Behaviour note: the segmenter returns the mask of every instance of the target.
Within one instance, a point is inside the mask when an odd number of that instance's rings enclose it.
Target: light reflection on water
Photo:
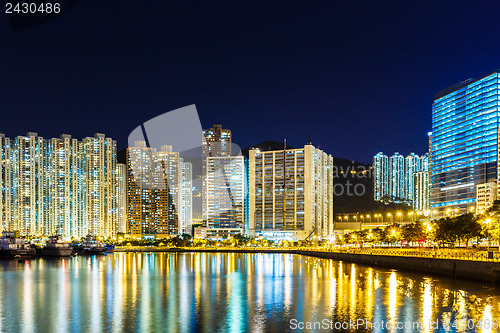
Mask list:
[[[289,254],[239,254],[181,253],[133,254],[118,253],[111,255],[48,260],[40,259],[24,262],[0,261],[0,331],[5,332],[276,332],[291,331],[290,320],[295,319],[299,322],[355,322],[360,319],[379,325],[372,328],[342,329],[333,331],[386,332],[498,332],[497,327],[486,324],[499,319],[500,292],[492,286],[377,268]],[[409,327],[397,329],[397,324],[422,322],[420,329]],[[381,321],[391,324],[391,329],[380,327]],[[307,331],[329,332],[329,329],[303,329]]]

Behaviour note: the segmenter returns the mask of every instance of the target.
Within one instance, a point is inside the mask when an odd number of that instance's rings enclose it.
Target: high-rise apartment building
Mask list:
[[[380,201],[384,198],[388,197],[389,193],[389,171],[388,156],[380,152],[375,155],[373,159],[374,181],[374,200]]]
[[[180,234],[179,225],[179,215],[181,206],[182,176],[182,168],[179,153],[172,151],[172,147],[164,145],[160,147],[159,151],[153,153],[153,185],[154,207],[154,221],[156,234],[173,235]]]
[[[31,132],[26,136],[19,136],[15,138],[11,158],[11,167],[13,186],[13,196],[12,201],[13,209],[12,224],[11,228],[20,231],[22,235],[30,234],[34,235],[43,233],[44,220],[43,211],[43,193],[43,175],[44,165],[43,160],[44,142],[43,138],[38,136],[37,133]]]
[[[421,158],[414,153],[410,153],[409,155],[405,157],[405,166],[404,164],[405,172],[405,188],[403,196],[408,202],[413,202],[414,196],[414,179],[413,174],[421,170]]]
[[[50,235],[61,235],[67,239],[72,237],[79,238],[86,236],[85,232],[80,232],[80,228],[79,223],[85,220],[85,210],[80,209],[79,203],[85,200],[85,191],[78,191],[78,185],[82,180],[83,173],[80,172],[82,164],[79,158],[79,144],[78,140],[70,137],[70,135],[64,134],[59,138],[54,138],[44,141],[43,153],[44,159],[44,167],[37,172],[41,172],[44,180],[42,204],[44,208],[42,212],[45,222],[42,226],[43,230],[39,234]]]
[[[152,161],[153,157],[153,149],[146,146],[146,142],[142,141],[137,141],[133,147],[127,147],[127,166],[127,233],[133,236],[140,236],[144,234],[155,234],[154,221],[154,204],[152,180],[153,165]]]
[[[192,234],[193,204],[193,198],[192,163],[186,162],[181,158],[182,179],[181,194],[181,206],[179,214],[179,229],[181,234]]]
[[[157,237],[170,237],[190,230],[191,221],[192,183],[191,172],[192,168],[191,163],[184,162],[177,152],[172,152],[172,147],[167,145],[161,146],[159,152],[155,149],[147,147],[145,141],[137,141],[134,147],[127,148],[127,203],[128,213],[127,232],[135,237],[141,237],[147,235],[153,235]]]
[[[207,191],[208,186],[207,181],[207,165],[209,157],[230,157],[232,153],[231,149],[232,145],[232,138],[231,131],[227,129],[223,129],[221,125],[214,125],[213,127],[205,130],[203,130],[202,155],[202,215],[204,227],[207,227],[209,218],[208,213]]]
[[[215,125],[211,128],[207,129],[203,131],[202,154],[203,158],[209,157],[226,156],[231,156],[232,138],[231,131],[228,129],[223,129],[221,125]]]
[[[412,174],[413,180],[413,195],[412,206],[415,211],[421,212],[428,213],[430,206],[429,176],[429,171],[419,171]]]
[[[263,236],[267,238],[299,240],[304,240],[313,235],[325,238],[333,235],[333,157],[311,145],[307,145],[303,148],[297,149],[287,149],[263,152],[256,150],[250,150],[249,157],[249,231],[251,236]]]
[[[116,236],[118,211],[116,204],[116,142],[110,138],[106,138],[104,134],[98,133],[91,137],[87,137],[82,140],[84,162],[83,171],[86,176],[85,178],[87,194],[87,217],[86,221],[87,225],[84,229],[88,229],[89,234],[107,238]]]
[[[13,225],[12,217],[13,211],[12,199],[13,187],[11,162],[11,140],[5,137],[5,135],[0,133],[0,187],[3,191],[0,191],[0,231],[7,230]]]
[[[454,85],[436,94],[432,109],[432,137],[431,198],[432,210],[436,212],[435,217],[446,216],[447,212],[452,211],[456,214],[461,214],[473,211],[476,207],[478,185],[498,181],[499,130],[500,116],[500,110],[498,103],[500,96],[500,71],[496,71],[479,79],[469,79]]]
[[[223,129],[221,125],[215,125],[211,128],[203,131],[202,173],[203,183],[202,197],[203,225],[205,238],[224,238],[238,234],[246,233],[247,218],[247,165],[244,156],[232,156],[232,143],[231,130]]]
[[[116,183],[117,181],[116,190],[117,200],[118,218],[117,233],[126,233],[126,226],[127,208],[126,204],[127,190],[127,183],[126,178],[127,172],[125,164],[117,163],[116,168]]]
[[[405,187],[405,161],[404,157],[400,154],[396,152],[395,154],[389,157],[389,194],[392,199],[396,202],[402,201],[406,198]]]
[[[74,238],[79,239],[89,234],[106,238],[114,238],[116,234],[118,203],[116,197],[116,142],[100,133],[92,138],[85,138],[81,142],[64,134],[59,138],[45,139],[30,131],[26,136],[18,136],[13,140],[0,136],[1,169],[0,176],[2,193],[0,201],[1,225],[3,230],[18,230],[23,235],[61,235],[67,239]]]
[[[247,175],[246,168],[245,157],[241,156],[217,156],[215,157],[207,157],[206,162],[207,168],[205,193],[204,191],[206,207],[205,206],[206,220],[206,237],[213,238],[225,238],[239,234],[245,234],[245,228],[246,216],[245,203]]]
[[[428,171],[429,165],[429,158],[428,154],[419,156],[412,152],[404,158],[402,154],[396,153],[389,157],[381,152],[378,152],[373,158],[374,192],[374,200],[379,201],[395,202],[411,204],[415,201],[414,195],[415,191],[414,174],[423,171]]]
[[[427,153],[420,157],[420,166],[419,170],[422,171],[429,171],[430,163],[429,154]]]
[[[494,202],[498,197],[498,186],[497,182],[490,182],[482,184],[477,186],[476,197],[476,209],[477,213],[481,214],[485,212],[488,208],[492,206]]]

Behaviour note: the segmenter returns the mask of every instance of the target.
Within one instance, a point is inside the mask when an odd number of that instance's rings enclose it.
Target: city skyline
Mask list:
[[[500,332],[500,192],[500,59],[499,1],[406,1],[170,2],[94,1],[18,2],[8,0],[0,20],[0,74],[0,331],[12,332],[355,332]]]

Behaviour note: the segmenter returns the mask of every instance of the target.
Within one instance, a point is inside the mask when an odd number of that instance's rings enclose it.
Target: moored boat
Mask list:
[[[77,245],[73,248],[76,253],[83,254],[87,254],[91,255],[98,254],[104,254],[107,250],[106,244],[105,244],[101,242],[94,236],[88,235],[85,239],[81,244]]]
[[[114,249],[114,245],[110,244],[106,244],[106,252],[109,253],[114,253],[115,247]]]
[[[20,259],[31,258],[35,256],[36,250],[26,243],[24,239],[19,238],[19,232],[3,231],[0,240],[0,259]]]
[[[56,236],[50,236],[44,247],[40,249],[40,255],[46,257],[60,257],[71,256],[73,252],[73,248],[69,242],[63,241],[62,236],[58,235]]]

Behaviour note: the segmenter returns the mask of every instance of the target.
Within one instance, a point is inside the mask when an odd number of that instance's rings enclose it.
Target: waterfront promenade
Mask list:
[[[290,253],[343,261],[366,265],[415,271],[427,274],[432,274],[446,276],[451,278],[472,280],[496,284],[500,284],[500,252],[483,250],[404,249],[392,248],[383,249],[379,248],[355,249],[346,250],[323,248],[325,247],[311,248],[307,247],[291,248],[261,247],[216,247],[212,248],[198,247],[173,248],[169,247],[117,247],[115,252],[198,252],[221,253]]]

